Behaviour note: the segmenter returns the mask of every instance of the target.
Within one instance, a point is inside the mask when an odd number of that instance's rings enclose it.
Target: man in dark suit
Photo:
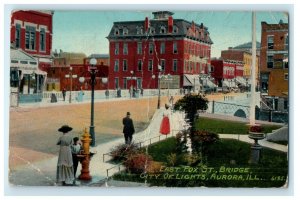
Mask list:
[[[130,117],[130,112],[127,112],[126,118],[125,116],[123,119],[123,126],[124,124],[123,131],[125,140],[125,144],[130,144],[132,140],[132,135],[133,135],[135,131],[133,123],[133,121]]]

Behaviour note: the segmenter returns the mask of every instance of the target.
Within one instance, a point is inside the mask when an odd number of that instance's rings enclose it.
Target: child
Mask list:
[[[74,177],[76,177],[76,173],[78,165],[79,159],[78,155],[80,154],[81,149],[81,145],[79,141],[79,138],[78,137],[74,137],[73,140],[73,144],[71,145],[72,155],[73,161],[74,173]]]

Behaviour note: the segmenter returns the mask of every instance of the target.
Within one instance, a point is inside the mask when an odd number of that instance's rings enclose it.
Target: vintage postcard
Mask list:
[[[145,10],[141,11],[131,10],[54,10],[16,9],[11,11],[10,22],[10,54],[9,163],[8,179],[12,187],[20,186],[127,187],[191,187],[214,188],[289,188],[289,161],[288,157],[289,131],[289,14],[286,10],[278,11],[221,11]]]

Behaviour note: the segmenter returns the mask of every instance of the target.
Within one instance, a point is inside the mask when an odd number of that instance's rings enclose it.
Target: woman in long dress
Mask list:
[[[170,126],[169,113],[168,108],[169,110],[169,105],[167,104],[165,104],[165,107],[166,109],[163,114],[163,117],[160,128],[160,133],[164,135],[166,135],[170,134]]]
[[[58,129],[58,131],[63,133],[63,134],[59,139],[56,145],[60,145],[59,158],[58,156],[57,171],[56,175],[57,181],[58,183],[62,183],[64,185],[69,185],[73,184],[75,179],[74,174],[73,164],[71,148],[73,138],[67,133],[73,129],[67,125],[65,125]]]

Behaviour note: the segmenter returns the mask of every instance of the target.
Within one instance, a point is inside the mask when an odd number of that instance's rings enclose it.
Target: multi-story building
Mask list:
[[[11,78],[11,105],[13,106],[18,105],[19,102],[34,102],[41,101],[47,74],[45,71],[51,67],[52,63],[51,53],[52,43],[52,23],[53,11],[13,10],[11,16],[10,30],[11,50],[10,64]]]
[[[242,79],[245,79],[244,82],[248,81],[249,83],[250,81],[251,75],[252,57],[252,53],[248,50],[240,49],[236,47],[232,48],[231,47],[227,49],[229,50],[222,50],[221,53],[221,57],[225,60],[230,60],[239,61],[244,63],[243,69],[244,69],[242,76],[241,75]],[[256,86],[260,85],[259,84],[259,56],[256,56],[256,64],[255,62],[256,70]]]
[[[148,89],[149,88],[157,88],[160,81],[160,87],[179,88],[190,88],[195,87],[196,81],[199,86],[199,76],[200,72],[208,73],[210,67],[211,47],[213,43],[207,28],[202,23],[199,25],[194,22],[190,22],[183,19],[173,19],[173,13],[168,11],[162,11],[158,12],[153,12],[155,18],[151,19],[146,18],[142,21],[135,21],[115,22],[108,36],[110,56],[109,85],[110,89],[120,88],[125,89],[133,87]],[[169,77],[166,79],[157,80],[162,77]],[[184,81],[185,78],[189,81]]]
[[[44,71],[52,65],[51,50],[52,52],[52,22],[53,12],[51,11],[16,10],[12,11],[11,22],[11,42],[16,49],[21,49],[32,56],[37,59],[39,68]]]
[[[288,49],[289,45],[288,38],[288,24],[281,21],[277,24],[269,24],[265,22],[261,23],[262,30],[261,39],[261,54],[260,63],[261,85],[261,92],[270,103],[272,109],[277,110],[288,110]]]
[[[213,59],[211,61],[211,75],[215,80],[218,86],[218,87],[227,88],[234,88],[238,86],[240,84],[244,84],[242,85],[246,86],[246,83],[241,81],[241,77],[243,77],[244,67],[243,68],[244,63],[240,61],[233,60]]]

